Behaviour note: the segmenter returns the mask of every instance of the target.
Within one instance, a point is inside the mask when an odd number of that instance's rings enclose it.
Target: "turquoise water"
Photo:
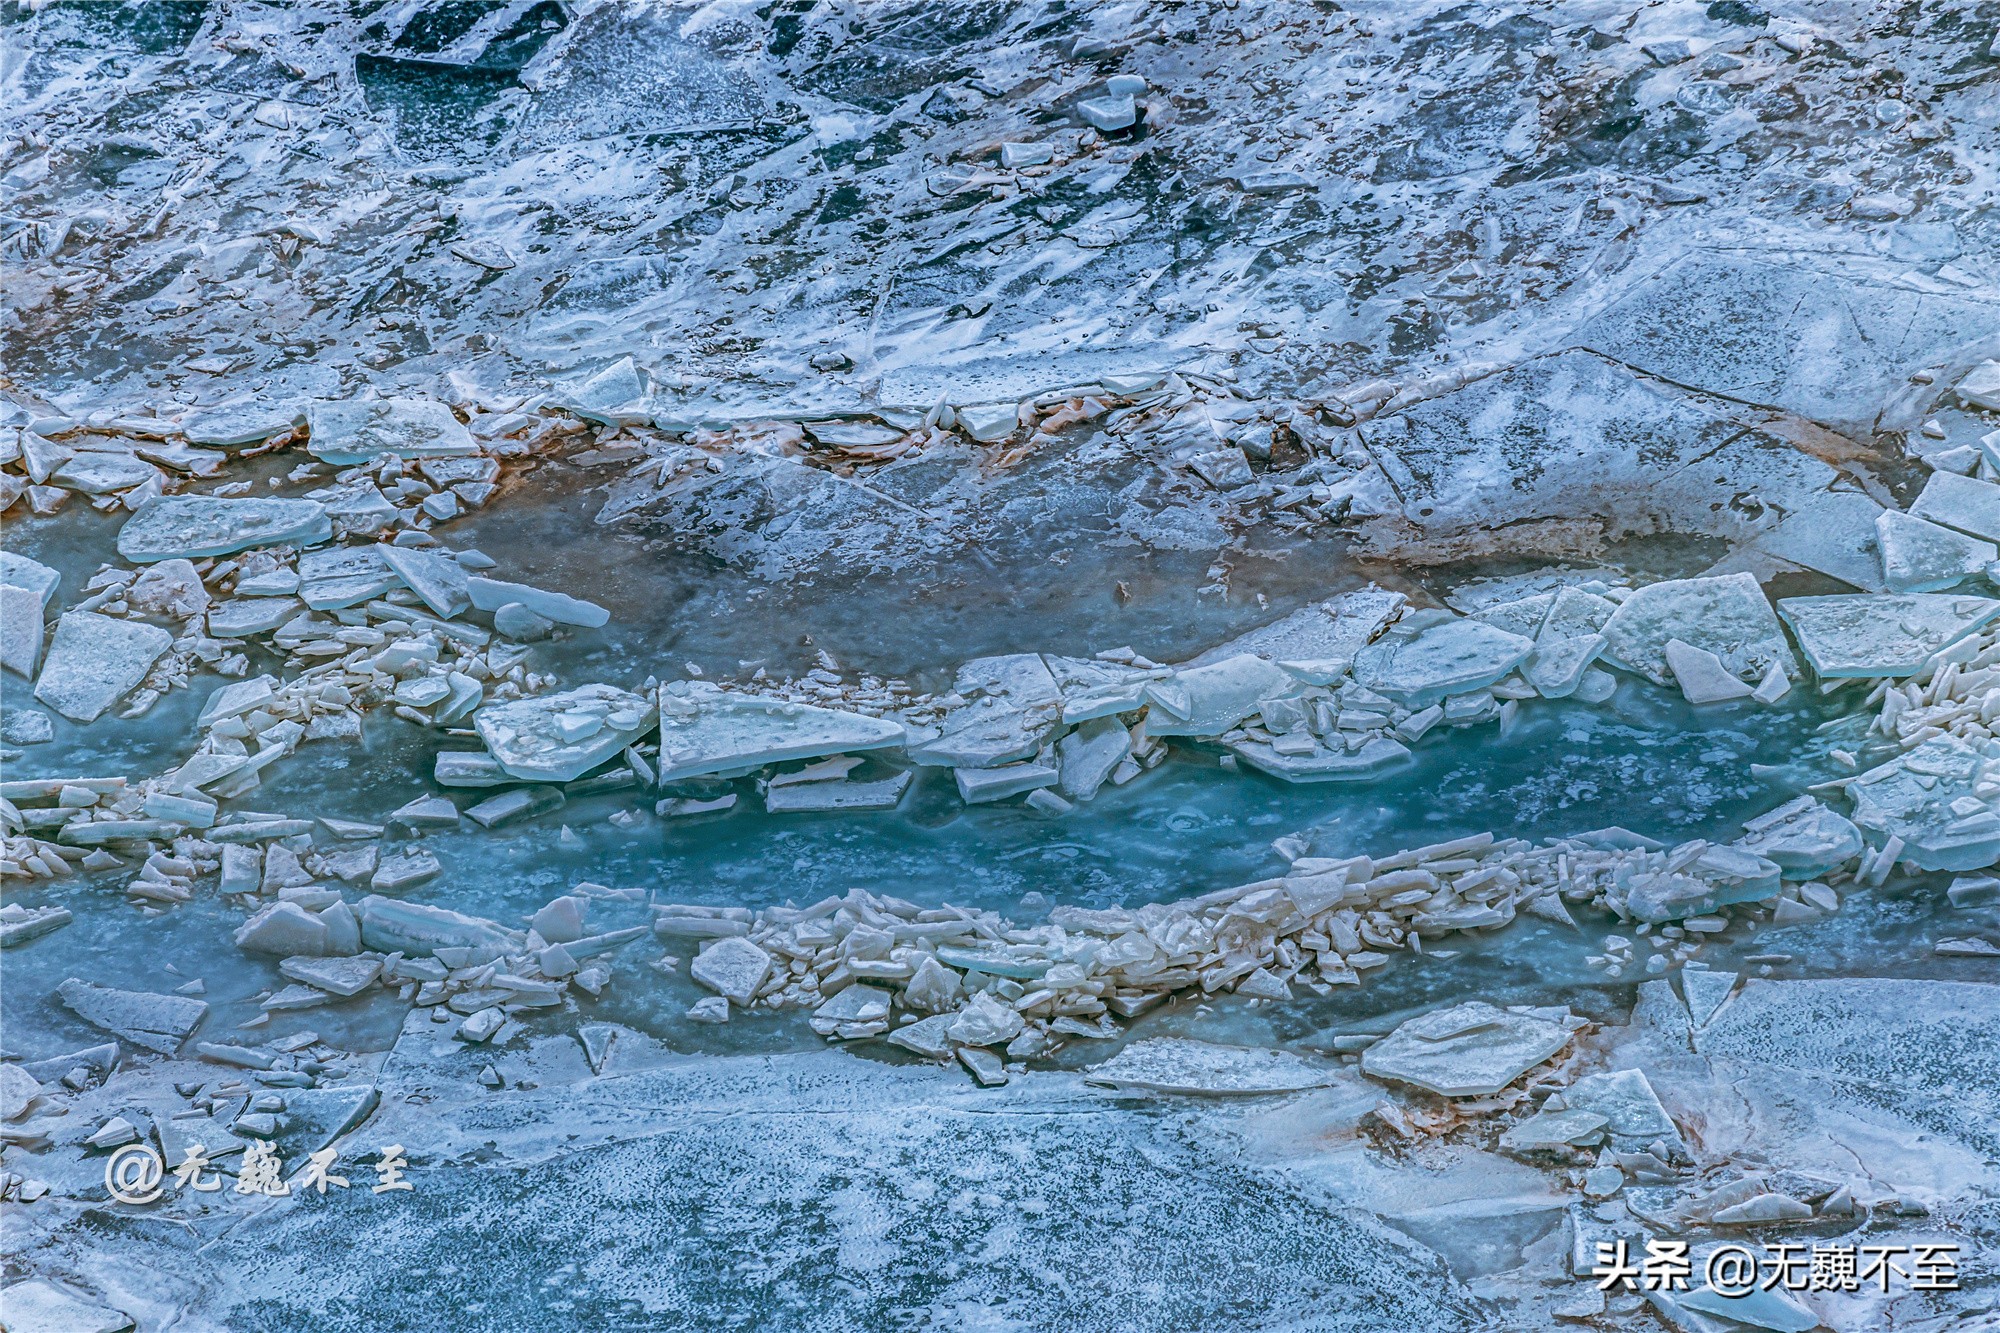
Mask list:
[[[1291,785],[1255,773],[1226,771],[1207,747],[1178,748],[1161,767],[1059,818],[1014,804],[964,808],[946,770],[924,770],[896,812],[768,816],[746,780],[734,811],[670,821],[651,815],[652,793],[633,790],[574,801],[557,814],[489,833],[472,824],[421,839],[445,863],[446,873],[405,896],[515,923],[580,880],[644,890],[649,899],[757,907],[844,893],[857,886],[930,904],[948,901],[1034,921],[1053,904],[1126,905],[1183,897],[1278,872],[1285,865],[1271,841],[1302,832],[1316,852],[1380,852],[1485,830],[1537,838],[1618,823],[1661,839],[1730,835],[1742,819],[1786,799],[1792,786],[1749,776],[1750,763],[1814,769],[1820,707],[1689,709],[1660,690],[1631,681],[1605,706],[1529,700],[1504,738],[1493,726],[1431,735],[1405,767],[1366,783]],[[198,975],[220,1011],[211,1026],[255,1016],[254,995],[278,982],[273,966],[236,950],[228,935],[239,918],[207,897],[144,921],[116,893],[127,873],[57,882],[17,895],[18,902],[64,902],[78,915],[75,924],[7,954],[11,1046],[37,1051],[90,1035],[45,998],[66,975],[146,989],[168,989]],[[372,821],[425,791],[434,741],[417,727],[376,716],[362,745],[305,747],[240,805]],[[659,951],[644,941],[627,948],[601,1012],[661,1033],[686,1027],[678,1016],[697,995],[687,982],[642,965]],[[387,1041],[394,1026],[351,1006],[274,1019],[274,1025],[348,1028],[357,1042]],[[643,903],[601,902],[593,909],[593,929],[647,923]],[[165,713],[115,733],[150,751],[171,722]],[[1465,984],[1447,966],[1424,965],[1424,986]],[[48,746],[33,752],[23,771],[53,772]],[[645,812],[630,829],[608,820],[622,808]],[[123,771],[111,752],[88,771]]]
[[[1133,905],[1194,895],[1282,870],[1273,839],[1300,834],[1317,854],[1380,853],[1483,830],[1541,839],[1616,823],[1664,840],[1735,834],[1739,823],[1825,775],[1817,729],[1833,708],[1802,690],[1773,710],[1747,703],[1694,711],[1673,694],[1628,678],[1607,704],[1524,700],[1511,726],[1432,732],[1403,767],[1359,783],[1297,785],[1221,766],[1217,748],[1178,745],[1162,766],[1058,818],[1013,803],[965,808],[946,770],[922,770],[897,811],[768,816],[749,781],[730,812],[661,821],[638,789],[573,801],[558,814],[488,833],[472,824],[423,838],[446,872],[406,896],[515,924],[581,879],[643,891],[647,899],[755,907],[867,889],[930,904],[950,901],[1033,922],[1055,904]],[[590,523],[591,494],[558,475],[527,504],[502,508],[452,532],[457,545],[483,544],[521,577],[602,600],[615,611],[611,626],[538,647],[530,665],[574,684],[593,679],[630,686],[694,659],[727,679],[761,646],[772,671],[802,668],[822,646],[852,667],[932,681],[975,653],[1035,650],[1082,652],[1124,642],[1171,661],[1356,581],[1333,541],[1235,555],[1229,592],[1196,592],[1209,552],[1089,546],[1052,562],[1048,545],[951,558],[864,578],[768,585],[716,561]],[[65,976],[160,991],[200,976],[216,1009],[209,1031],[256,1016],[255,997],[279,982],[270,962],[238,952],[229,936],[240,917],[207,897],[143,920],[117,893],[128,871],[40,885],[9,899],[70,905],[76,923],[6,956],[10,1046],[35,1055],[86,1042],[94,1035],[47,998]],[[377,712],[360,744],[316,743],[280,763],[235,807],[372,821],[427,792],[437,735]],[[1409,959],[1353,996],[1236,1014],[1298,1034],[1346,1009],[1404,1005],[1480,987],[1592,981],[1579,962],[1596,936],[1554,935],[1525,922],[1453,963]],[[220,680],[208,677],[167,696],[141,721],[56,726],[56,739],[7,767],[18,776],[158,773],[185,757],[200,704]],[[612,990],[586,1008],[696,1047],[815,1042],[796,1022],[767,1016],[695,1032],[680,1016],[697,994],[685,977],[646,966],[661,951],[648,940],[625,949]],[[73,506],[56,520],[10,526],[9,546],[57,565],[73,603],[120,521]],[[392,1007],[357,1004],[274,1018],[268,1033],[309,1026],[365,1048],[393,1038]],[[594,930],[648,922],[643,902],[599,902]],[[621,809],[639,813],[628,828],[610,820]],[[8,706],[28,691],[9,679]]]

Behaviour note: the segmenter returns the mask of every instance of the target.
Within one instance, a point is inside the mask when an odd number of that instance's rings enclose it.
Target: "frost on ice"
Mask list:
[[[1977,4],[1075,5],[209,4],[10,8],[0,472],[0,1002],[0,1196],[13,1226],[0,1323],[24,1327],[524,1327],[561,1315],[587,1325],[1374,1330],[1946,1327],[1984,1315],[1996,1173],[1992,959],[2000,953],[2000,274],[1992,209],[1994,18]],[[1707,1266],[1733,1243],[1801,1260],[1801,1282],[1730,1296]],[[217,1183],[122,1203],[104,1173],[138,1151]],[[1591,1276],[1618,1246],[1656,1261],[1684,1249],[1692,1281],[1644,1291]],[[1939,1282],[1838,1280],[1848,1241],[1881,1242]]]

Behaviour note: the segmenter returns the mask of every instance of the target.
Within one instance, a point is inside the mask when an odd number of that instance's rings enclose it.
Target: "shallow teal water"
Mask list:
[[[1823,772],[1817,727],[1835,708],[1799,690],[1780,707],[1688,708],[1676,695],[1628,678],[1607,704],[1524,700],[1512,726],[1433,732],[1404,766],[1361,783],[1292,785],[1252,772],[1225,771],[1213,746],[1178,746],[1163,766],[1058,818],[1013,804],[965,808],[946,770],[923,770],[897,811],[767,816],[748,781],[731,812],[664,821],[650,813],[655,793],[632,790],[572,802],[560,813],[490,833],[472,824],[423,838],[446,872],[406,896],[515,924],[581,879],[644,890],[647,899],[756,907],[867,889],[929,904],[950,901],[1033,922],[1055,904],[1130,905],[1194,895],[1282,870],[1272,840],[1299,833],[1318,854],[1379,853],[1479,831],[1543,839],[1616,823],[1664,840],[1734,836],[1742,819],[1780,803]],[[828,646],[869,645],[869,667],[925,680],[973,651],[1088,650],[1116,640],[1169,659],[1276,615],[1352,579],[1331,550],[1248,566],[1227,598],[1195,597],[1185,576],[1148,583],[1132,572],[1152,557],[1114,556],[1141,596],[1125,611],[1110,596],[1104,570],[1077,562],[1049,566],[1050,585],[1006,583],[1003,596],[913,569],[869,587],[759,592],[753,580],[633,548],[572,510],[588,497],[560,490],[544,503],[481,518],[493,551],[522,550],[534,576],[615,605],[612,627],[538,648],[531,667],[629,686],[693,657],[728,676],[751,644],[808,660],[807,633]],[[68,903],[77,922],[6,956],[9,1046],[42,1055],[95,1037],[47,997],[66,975],[155,991],[201,976],[216,1008],[210,1032],[256,1015],[256,996],[280,982],[270,961],[239,953],[229,935],[241,917],[207,897],[144,919],[118,893],[130,870],[9,893],[11,901]],[[1596,941],[1523,923],[1452,963],[1408,959],[1356,995],[1260,1010],[1223,1006],[1256,1029],[1299,1035],[1347,1014],[1488,990],[1591,982],[1580,961]],[[232,807],[373,821],[426,792],[439,736],[378,712],[367,720],[362,744],[312,744],[281,763]],[[201,701],[222,681],[208,677],[166,697],[144,720],[76,727],[56,719],[56,740],[8,766],[13,776],[159,773],[184,758]],[[669,1035],[676,1043],[725,1049],[814,1040],[792,1021],[767,1017],[696,1032],[680,1016],[696,994],[686,977],[645,966],[660,950],[648,940],[626,948],[612,990],[590,1012]],[[10,545],[59,565],[72,603],[120,520],[83,510],[9,532]],[[363,1004],[276,1018],[266,1033],[310,1026],[364,1046],[388,1042],[395,1025]],[[597,905],[594,930],[648,922],[643,902]],[[582,563],[605,572],[593,588],[564,575]],[[619,809],[642,812],[629,829],[608,820]],[[27,687],[8,680],[4,699],[15,707]],[[968,645],[963,628],[977,620],[985,638]],[[1187,575],[1176,556],[1155,572]]]
[[[728,813],[660,821],[649,810],[654,793],[631,790],[571,802],[561,813],[489,833],[472,824],[420,839],[445,862],[445,874],[406,896],[514,923],[581,880],[644,890],[648,899],[757,907],[866,889],[932,904],[948,901],[1034,921],[1055,903],[1103,906],[1179,898],[1278,872],[1285,865],[1271,841],[1302,832],[1317,853],[1384,852],[1478,831],[1542,838],[1617,823],[1662,839],[1732,835],[1742,819],[1787,799],[1793,785],[1750,777],[1749,764],[1788,765],[1801,776],[1815,769],[1823,707],[1689,709],[1660,690],[1632,681],[1607,705],[1528,701],[1504,738],[1494,726],[1431,735],[1403,768],[1366,783],[1291,785],[1255,773],[1226,771],[1209,747],[1178,748],[1163,766],[1059,818],[1014,804],[964,808],[946,770],[924,770],[896,812],[767,816],[750,782],[738,782],[739,805]],[[199,975],[230,1023],[255,1015],[253,996],[278,981],[272,965],[237,952],[228,934],[240,918],[206,898],[142,921],[116,892],[127,872],[55,883],[17,896],[20,902],[66,902],[79,917],[74,925],[7,955],[11,1045],[36,1052],[90,1035],[45,998],[66,975],[161,991]],[[280,766],[241,806],[375,821],[432,785],[426,780],[436,740],[395,719],[371,718],[363,745],[309,745]],[[659,1031],[674,1028],[695,994],[687,982],[640,965],[658,951],[646,942],[630,946],[605,1012]],[[166,712],[114,733],[149,751],[179,722]],[[593,929],[646,923],[643,904],[608,902],[594,908]],[[354,1025],[356,1020],[319,1009],[277,1025]],[[632,829],[608,821],[620,808],[645,812]],[[359,1020],[354,1039],[388,1038],[371,1021]],[[1426,965],[1427,984],[1448,984],[1452,974]],[[45,767],[52,745],[30,753],[36,773]],[[1566,958],[1584,951],[1558,941]],[[88,771],[122,771],[106,761]]]

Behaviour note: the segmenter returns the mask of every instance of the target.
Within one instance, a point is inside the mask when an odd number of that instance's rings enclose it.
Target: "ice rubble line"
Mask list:
[[[523,669],[524,649],[494,642],[484,629],[432,619],[417,609],[410,594],[391,593],[322,621],[299,606],[271,634],[273,645],[303,670],[285,682],[266,675],[217,688],[200,715],[201,738],[192,757],[166,775],[137,783],[26,784],[33,797],[15,793],[13,799],[51,801],[54,809],[6,807],[7,847],[0,874],[35,876],[67,873],[79,846],[96,848],[84,865],[94,870],[122,863],[105,846],[146,859],[146,868],[126,886],[127,895],[146,903],[175,903],[191,897],[194,876],[218,868],[212,848],[195,857],[159,857],[151,844],[221,823],[213,839],[287,837],[306,825],[266,816],[234,821],[220,816],[220,801],[243,795],[258,785],[262,770],[306,740],[357,738],[367,706],[387,705],[422,725],[449,723],[465,716],[486,697],[505,701],[551,683]],[[209,639],[191,628],[175,646],[187,662],[204,660],[241,671],[248,662],[229,641]],[[208,572],[218,580],[237,574],[252,578],[284,567],[275,556],[260,552]],[[29,832],[55,828],[57,841],[33,838]],[[286,603],[282,597],[238,599]]]
[[[120,552],[133,561],[228,553],[261,543],[325,541],[330,535],[391,530],[420,534],[486,504],[497,491],[502,462],[589,428],[577,415],[541,413],[538,402],[511,400],[503,411],[468,411],[464,423],[443,400],[391,398],[266,403],[252,400],[154,418],[105,411],[71,418],[7,403],[5,436],[0,438],[0,512],[24,499],[35,514],[54,514],[74,495],[83,495],[99,510],[129,509],[137,520],[120,537]],[[293,469],[288,481],[331,480],[299,498],[246,498],[247,480],[217,485],[212,494],[178,494],[186,485],[219,479],[233,451],[247,457],[284,450],[303,440],[312,459]]]
[[[1157,709],[1156,730],[1172,734],[1218,734],[1248,760],[1286,775],[1320,776],[1297,756],[1318,746],[1304,738],[1332,731],[1355,758],[1354,771],[1366,770],[1375,745],[1397,758],[1402,747],[1369,730],[1393,725],[1401,736],[1420,734],[1430,710],[1415,714],[1351,681],[1340,686],[1342,701],[1360,706],[1336,712],[1311,696],[1316,681],[1338,682],[1357,656],[1376,682],[1406,696],[1437,688],[1448,692],[1478,685],[1522,656],[1517,646],[1494,664],[1472,663],[1472,676],[1454,638],[1468,634],[1487,652],[1490,645],[1529,643],[1494,626],[1504,623],[1536,634],[1537,661],[1550,649],[1599,642],[1603,636],[1568,637],[1573,630],[1611,625],[1623,609],[1617,601],[1583,589],[1569,589],[1564,594],[1489,608],[1471,621],[1457,622],[1436,611],[1408,617],[1384,644],[1369,644],[1398,608],[1393,595],[1376,592],[1350,595],[1245,636],[1242,645],[1285,654],[1281,669],[1252,653],[1212,661],[1227,649],[1213,650],[1180,669],[1026,656],[967,664],[960,681],[975,700],[948,696],[936,749],[945,739],[999,727],[1008,736],[1001,749],[931,755],[920,745],[912,757],[992,764],[1028,754],[1053,729],[1054,717],[1087,719],[1141,706]],[[389,600],[364,607],[361,623],[379,617],[387,629],[379,640],[374,630],[325,628],[331,639],[302,639],[314,629],[311,616],[296,617],[279,628],[277,646],[320,656],[354,642],[371,645],[406,626],[421,630],[415,638],[394,640],[381,655],[354,648],[340,664],[351,669],[368,660],[380,685],[382,666],[404,675],[419,666],[427,676],[394,686],[397,706],[420,719],[415,706],[446,703],[441,721],[479,701],[477,668],[469,674],[429,669],[442,645],[460,651],[467,638],[476,645],[485,632],[429,619]],[[404,552],[440,567],[428,577],[411,578],[410,560],[373,566],[384,584],[415,582],[434,600],[451,594],[440,572],[456,566],[427,552]],[[1421,655],[1413,660],[1442,674],[1403,676],[1381,664],[1396,661],[1393,638],[1414,636],[1417,646],[1439,643],[1428,664]],[[274,579],[285,571],[260,552],[210,572],[211,579],[234,574],[240,583]],[[1695,603],[1703,603],[1706,584],[1733,585],[1736,578],[1650,585],[1658,599],[1688,588]],[[1650,622],[1687,624],[1670,599]],[[1894,599],[1834,598],[1807,601],[1868,607]],[[1904,600],[1984,606],[1984,601],[1935,595]],[[1266,702],[1274,708],[1260,723],[1237,728],[1247,707],[1261,713]],[[1271,757],[1286,747],[1295,751],[1291,767],[1275,765]],[[1142,759],[1148,750],[1143,735],[1135,731],[1131,748]],[[995,669],[1016,679],[995,693]],[[340,601],[382,590],[372,582]],[[1455,722],[1477,718],[1477,710],[1460,710]],[[1640,595],[1605,587],[1628,603]],[[398,547],[346,548],[368,554]],[[1524,671],[1530,684],[1537,680],[1532,660]],[[1580,652],[1567,675],[1592,655]],[[1302,714],[1320,725],[1297,726]],[[1193,721],[1196,710],[1213,716]],[[252,602],[282,598],[237,598]]]
[[[955,767],[967,801],[990,800],[1060,783],[1068,799],[1089,799],[1106,780],[1123,784],[1163,756],[1160,737],[1215,738],[1257,767],[1296,781],[1360,778],[1408,756],[1407,746],[1447,714],[1435,701],[1450,701],[1454,726],[1499,717],[1499,700],[1534,696],[1533,686],[1501,687],[1499,679],[1537,650],[1537,640],[1443,613],[1423,613],[1399,628],[1401,595],[1370,588],[1316,605],[1179,667],[1161,667],[1124,651],[1089,660],[1029,653],[977,659],[960,666],[952,690],[925,709],[907,700],[882,720],[804,702],[783,684],[728,690],[699,681],[661,686],[660,782],[707,773],[737,774],[778,761],[900,745],[911,763]],[[492,746],[500,771],[522,779],[536,776],[532,756],[519,748]],[[1573,692],[1595,654],[1572,653],[1558,692]],[[515,707],[548,710],[550,727],[565,704],[555,699]],[[451,755],[453,782],[467,761]],[[1120,713],[1139,720],[1110,726]]]
[[[1561,901],[1588,901],[1649,920],[1777,895],[1780,856],[1817,872],[1847,862],[1858,840],[1843,820],[1808,800],[1763,818],[1752,836],[1765,855],[1694,842],[1669,852],[1627,848],[1629,834],[1572,840],[1539,849],[1482,835],[1381,859],[1300,860],[1289,875],[1180,903],[1104,912],[1060,908],[1049,926],[1020,931],[990,913],[926,909],[860,891],[801,910],[661,909],[655,929],[666,936],[722,937],[732,957],[697,965],[694,976],[745,1003],[821,1009],[850,984],[865,983],[869,1017],[836,1019],[836,1007],[817,1026],[834,1038],[879,1035],[893,1008],[946,1015],[976,1005],[982,1019],[949,1036],[945,1052],[984,1034],[1008,1043],[1017,1057],[1064,1035],[1102,1035],[1106,1012],[1128,1018],[1181,989],[1230,990],[1265,998],[1286,997],[1294,980],[1315,988],[1348,983],[1424,938],[1505,925],[1518,909],[1567,921]],[[458,950],[451,977],[411,974],[392,957],[382,960],[383,984],[401,984],[418,1003],[438,1003],[472,989],[454,1009],[474,1015],[501,1003],[553,1003],[575,962],[638,933],[629,931],[556,947],[458,914],[371,897],[356,907],[314,884],[298,855],[275,841],[262,852],[194,840],[176,846],[182,856],[221,855],[225,875],[233,851],[253,856],[237,891],[278,897],[238,931],[242,946],[283,955],[353,954],[361,949]],[[368,923],[383,912],[425,913],[428,935],[375,929]],[[322,875],[337,868],[337,858],[306,854]],[[265,836],[296,835],[301,822],[286,821]],[[338,868],[343,877],[368,874],[366,863]],[[498,986],[466,986],[479,975]]]
[[[266,539],[323,540],[307,533],[330,518],[337,531],[365,531],[388,527],[424,532],[490,500],[499,476],[498,463],[596,426],[595,448],[578,457],[586,464],[641,459],[634,472],[652,473],[660,485],[682,463],[715,458],[675,440],[687,436],[713,450],[741,435],[789,429],[793,452],[823,466],[879,465],[909,451],[957,438],[1006,447],[1031,427],[1031,437],[1013,447],[1016,459],[1046,443],[1067,424],[1193,400],[1189,378],[1226,394],[1222,382],[1163,372],[1100,376],[1098,382],[1030,394],[1004,404],[862,409],[827,417],[808,414],[750,422],[693,422],[657,417],[647,378],[627,356],[577,383],[537,397],[448,403],[434,398],[319,400],[286,405],[250,403],[150,417],[104,412],[71,418],[14,407],[19,443],[0,456],[0,510],[25,498],[37,514],[55,513],[71,494],[86,494],[99,509],[141,510],[162,497],[182,501],[181,513],[219,503],[209,497],[173,495],[190,481],[217,477],[230,455],[201,445],[266,453],[300,442],[318,464],[345,469],[305,499],[238,500],[238,512],[274,529]],[[128,559],[162,559],[158,546],[186,555],[220,554],[252,544],[241,535],[165,523],[171,508],[131,534]],[[863,422],[886,439],[829,429],[818,430],[818,453],[804,443],[799,424]],[[307,463],[291,479],[324,474]],[[242,494],[240,483],[219,488],[225,498]]]
[[[1033,1058],[1067,1035],[1110,1035],[1109,1018],[1131,1018],[1182,990],[1288,999],[1295,984],[1324,993],[1432,940],[1506,926],[1522,911],[1570,925],[1567,904],[1588,903],[1641,923],[1716,915],[1732,904],[1788,900],[1783,861],[1810,875],[1834,874],[1857,862],[1862,840],[1845,819],[1808,798],[1765,817],[1740,845],[1689,842],[1673,849],[1629,845],[1645,841],[1616,830],[1536,846],[1483,834],[1379,858],[1300,858],[1285,875],[1180,901],[1128,909],[1056,908],[1045,926],[1015,927],[994,913],[947,906],[927,908],[860,889],[801,908],[775,907],[756,912],[677,905],[655,908],[662,936],[712,940],[695,959],[694,979],[739,1005],[812,1010],[816,1030],[835,1040],[880,1036],[941,1059],[960,1046],[1005,1045],[1012,1058]],[[906,1029],[891,1026],[897,1011],[923,1017]]]
[[[1304,681],[1339,680],[1401,607],[1395,595],[1370,590],[1307,609],[1238,641],[1285,657],[1283,671],[1252,653],[1211,661],[1225,645],[1184,668],[1026,656],[967,664],[960,681],[975,699],[946,697],[938,731],[947,737],[998,725],[1016,749],[1051,751],[1050,771],[1072,798],[1085,799],[1104,779],[1127,780],[1161,753],[1145,723],[1054,739],[1059,717],[1098,718],[1104,709],[1157,708],[1167,720],[1162,729],[1189,735],[1220,727],[1219,738],[1253,763],[1290,775],[1324,776],[1308,765],[1319,734],[1343,737],[1350,776],[1405,753],[1382,729],[1413,738],[1447,712],[1434,706],[1415,714],[1349,680],[1333,693]],[[139,837],[146,828],[91,830],[85,826],[143,812],[201,827],[215,822],[215,798],[248,790],[262,767],[297,744],[307,722],[315,736],[353,735],[360,722],[357,701],[388,700],[414,721],[448,721],[481,702],[485,681],[498,681],[498,699],[535,684],[511,654],[479,649],[484,631],[428,619],[408,606],[378,599],[358,613],[359,626],[318,640],[307,616],[281,627],[277,645],[312,656],[349,650],[278,689],[266,680],[220,690],[202,719],[210,731],[196,757],[166,784],[139,791],[137,812],[112,803],[80,814],[67,840]],[[1421,642],[1477,626],[1495,643],[1529,642],[1489,626],[1504,622],[1568,644],[1570,631],[1602,623],[1619,603],[1584,589],[1567,589],[1563,594],[1490,607],[1465,623],[1440,612],[1416,613],[1391,630]],[[1174,713],[1192,714],[1210,676],[1223,688],[1221,711],[1201,727],[1172,722]],[[753,768],[783,751],[750,749],[733,754],[724,743],[701,769]],[[1452,721],[1476,721],[1499,712],[1492,690],[1480,690]],[[884,727],[869,743],[891,743],[897,724],[828,711],[851,727]],[[1471,684],[1458,657],[1442,653],[1446,689]],[[53,864],[43,850],[28,849],[11,861],[25,873]],[[644,734],[643,703],[627,725],[608,734],[625,744]],[[140,891],[179,900],[187,890],[141,876]],[[557,727],[562,704],[520,704]],[[857,747],[864,738],[842,733],[815,750]],[[778,708],[752,696],[735,696],[731,708]],[[271,565],[252,555],[238,573],[253,578]],[[696,692],[712,704],[730,697],[710,685]],[[587,755],[579,773],[623,745]],[[548,778],[546,772],[523,767],[512,776]],[[1006,763],[1014,753],[989,752],[984,761]],[[580,739],[581,717],[561,723]],[[990,707],[1019,697],[1030,708]],[[1247,706],[1261,719],[1238,725]],[[1283,681],[1276,697],[1264,689]]]

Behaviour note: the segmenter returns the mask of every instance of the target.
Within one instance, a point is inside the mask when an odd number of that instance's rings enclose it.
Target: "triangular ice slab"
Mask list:
[[[1535,636],[1540,643],[1597,634],[1616,611],[1618,603],[1608,598],[1581,588],[1565,587],[1557,592],[1555,599]]]
[[[1534,650],[1521,666],[1523,678],[1545,698],[1562,698],[1574,694],[1586,671],[1601,653],[1605,641],[1601,634],[1593,633],[1570,638],[1538,640]]]
[[[1932,592],[1952,588],[1968,577],[1980,572],[2000,555],[1994,543],[1969,536],[1925,519],[1885,510],[1876,520],[1886,586],[1898,593]]]
[[[432,552],[384,544],[379,549],[389,568],[438,615],[448,619],[472,607],[466,570],[454,558]]]
[[[746,770],[771,763],[902,744],[905,733],[901,724],[863,715],[729,691],[703,681],[676,681],[660,686],[658,694],[661,740],[659,775],[661,782],[702,775]]]
[[[1692,1025],[1697,1029],[1705,1026],[1728,998],[1738,979],[1738,973],[1700,970],[1683,970],[1681,976],[1685,999]]]
[[[1668,640],[1665,651],[1670,672],[1690,704],[1701,705],[1743,698],[1751,694],[1751,687],[1727,670],[1715,654],[1677,639]]]
[[[1558,596],[1553,591],[1522,598],[1496,603],[1470,613],[1468,619],[1514,634],[1533,639],[1538,638],[1540,629]]]

